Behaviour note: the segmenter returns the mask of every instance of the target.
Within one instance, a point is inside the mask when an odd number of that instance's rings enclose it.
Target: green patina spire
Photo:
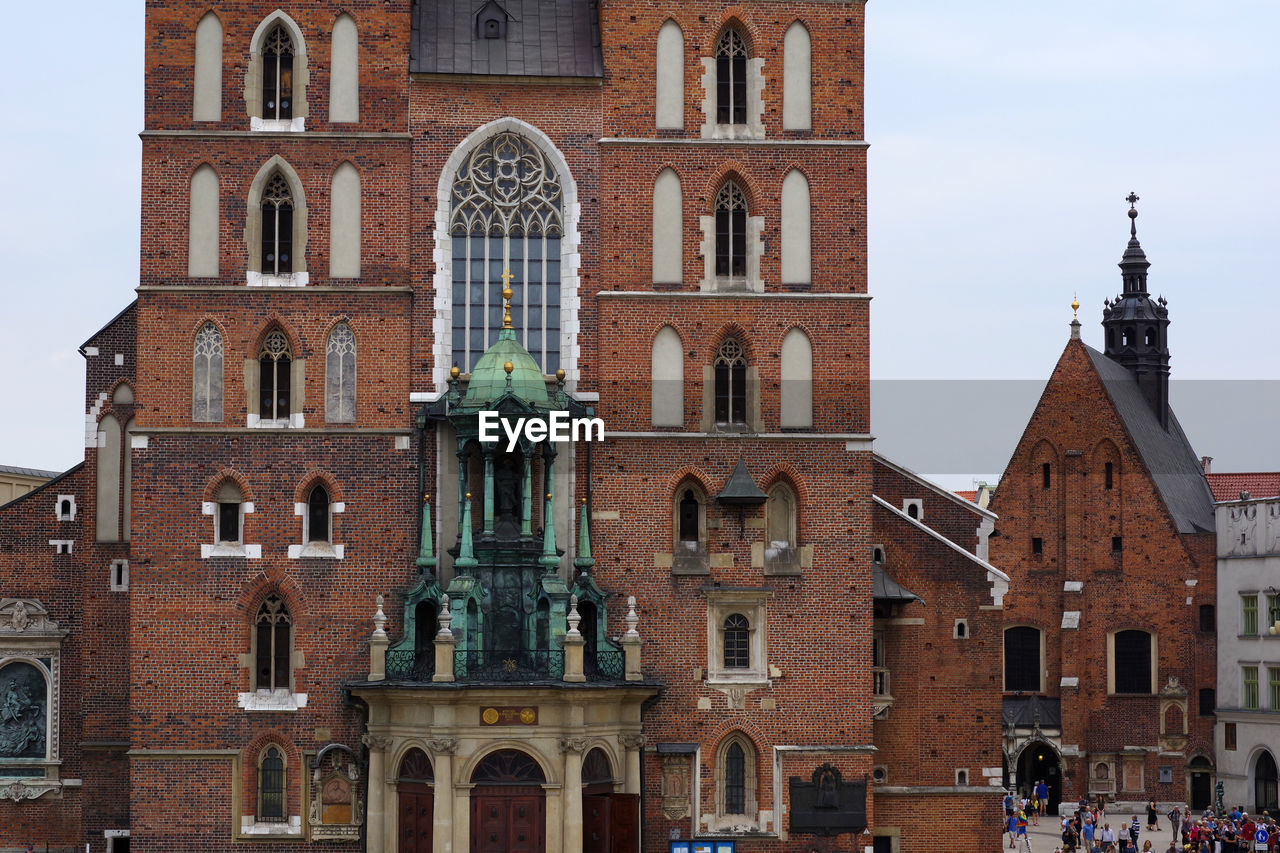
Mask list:
[[[415,564],[421,569],[425,569],[433,574],[437,563],[434,553],[431,525],[429,495],[424,495],[421,517],[420,551]]]
[[[595,565],[591,550],[588,511],[586,498],[582,498],[579,526],[579,537],[577,553],[574,563],[579,572],[587,572]]]
[[[553,508],[553,496],[549,491],[546,497],[543,519],[544,537],[544,549],[539,561],[545,568],[545,573],[549,575],[555,573],[559,565],[559,557],[557,553],[555,538]]]
[[[458,558],[454,561],[455,569],[461,574],[465,574],[468,570],[477,567],[479,561],[475,558],[473,548],[471,511],[471,494],[467,492],[463,508],[462,534]]]

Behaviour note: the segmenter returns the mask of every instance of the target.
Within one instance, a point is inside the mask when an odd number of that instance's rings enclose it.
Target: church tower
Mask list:
[[[1153,300],[1147,290],[1147,271],[1150,265],[1136,235],[1137,195],[1132,193],[1126,199],[1130,204],[1131,236],[1119,266],[1122,271],[1123,291],[1114,301],[1106,300],[1102,324],[1105,331],[1105,354],[1131,371],[1137,379],[1139,387],[1164,428],[1168,429],[1169,411],[1168,382],[1169,378],[1168,313],[1166,300],[1162,296]]]

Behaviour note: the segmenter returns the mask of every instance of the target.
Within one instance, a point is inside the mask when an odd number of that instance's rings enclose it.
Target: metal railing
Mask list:
[[[385,662],[386,678],[391,679],[404,679],[430,681],[435,670],[435,659],[434,648],[429,648],[425,654],[420,654],[417,650],[411,649],[390,650],[386,651]]]
[[[494,681],[498,682],[561,679],[564,672],[564,652],[560,650],[463,650],[454,652],[454,675],[458,681]]]

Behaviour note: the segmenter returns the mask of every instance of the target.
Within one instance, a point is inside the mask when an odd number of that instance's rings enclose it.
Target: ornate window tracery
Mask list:
[[[721,38],[716,49],[717,122],[721,124],[745,124],[747,103],[747,66],[748,52],[746,44],[741,35],[734,29],[727,29]]]
[[[261,253],[261,273],[271,275],[289,274],[292,270],[293,199],[288,184],[283,175],[276,171],[268,181],[263,191],[261,211],[262,215],[261,230],[262,238]]]
[[[285,762],[283,754],[277,746],[269,746],[262,754],[259,761],[258,784],[258,803],[257,818],[260,823],[277,823],[286,821],[285,798]]]
[[[206,322],[196,334],[193,350],[193,387],[192,420],[199,422],[220,422],[223,418],[223,375],[224,347],[222,335],[214,323]]]
[[[260,375],[259,393],[260,399],[259,417],[263,420],[279,420],[288,419],[290,412],[291,348],[283,332],[274,328],[265,338],[259,355]]]
[[[727,338],[717,350],[714,366],[714,378],[715,422],[719,425],[745,425],[747,404],[747,362],[745,352],[740,342],[735,338]]]
[[[549,374],[560,367],[560,262],[563,233],[563,191],[561,179],[548,156],[522,134],[506,131],[486,139],[466,156],[453,179],[449,228],[453,250],[452,313],[452,357],[465,374],[488,346],[495,342],[503,320],[502,302],[503,272],[511,271],[513,325],[518,339]]]
[[[330,333],[326,349],[326,420],[330,422],[349,423],[356,421],[356,339],[348,323],[339,323]]]
[[[256,638],[256,681],[255,688],[260,690],[290,689],[290,672],[292,619],[284,602],[280,596],[272,594],[265,599],[259,609],[255,620]]]
[[[720,277],[745,277],[747,270],[746,232],[747,204],[745,194],[736,182],[730,181],[724,184],[717,194],[715,202],[715,276]]]
[[[283,25],[277,25],[268,35],[264,43],[262,80],[263,84],[263,117],[267,119],[291,119],[293,112],[293,72],[294,46],[291,38]]]

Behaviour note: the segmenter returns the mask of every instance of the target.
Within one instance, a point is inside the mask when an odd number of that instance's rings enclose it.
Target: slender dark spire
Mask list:
[[[1157,300],[1151,298],[1147,288],[1149,263],[1136,235],[1137,202],[1140,198],[1133,192],[1124,200],[1129,203],[1130,237],[1119,266],[1122,273],[1122,293],[1113,300],[1104,300],[1103,321],[1106,355],[1133,372],[1140,387],[1163,425],[1168,425],[1168,400],[1169,354],[1167,332],[1169,322],[1166,302],[1162,296]]]

